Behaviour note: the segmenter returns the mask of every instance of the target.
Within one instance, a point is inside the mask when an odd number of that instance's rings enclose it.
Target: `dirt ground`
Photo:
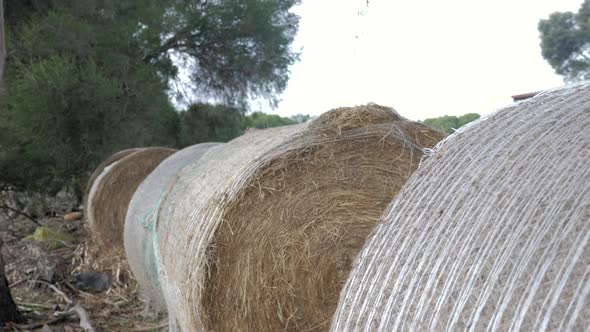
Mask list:
[[[86,234],[81,221],[64,221],[63,217],[44,218],[37,221],[41,226],[48,226],[73,236],[75,243],[64,243],[58,247],[22,239],[34,232],[37,227],[33,222],[23,217],[18,217],[7,221],[2,221],[0,237],[4,242],[2,253],[6,264],[5,269],[13,298],[24,318],[21,324],[13,324],[0,329],[6,331],[84,331],[78,314],[64,315],[63,311],[68,311],[77,304],[88,313],[90,325],[97,331],[158,331],[167,330],[166,317],[157,316],[145,309],[146,305],[137,295],[136,289],[119,287],[115,281],[112,287],[105,292],[100,293],[81,290],[76,287],[74,274],[80,270],[79,261],[79,244],[85,240]]]

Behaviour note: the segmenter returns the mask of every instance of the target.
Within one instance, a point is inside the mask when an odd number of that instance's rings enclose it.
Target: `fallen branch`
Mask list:
[[[79,325],[83,328],[85,332],[96,332],[90,321],[90,317],[87,311],[78,303],[77,303],[68,310],[59,315],[64,315],[68,316],[74,314],[75,314],[79,317],[80,321]],[[44,281],[37,281],[38,282],[46,285],[59,295],[70,305],[75,303],[62,291],[54,285],[51,284]]]
[[[17,305],[17,307],[26,308],[34,308],[45,309],[54,310],[55,308],[55,306],[45,304],[29,303],[21,302],[23,303],[16,303]]]
[[[54,285],[42,280],[35,280],[35,282],[47,285],[49,287],[55,292],[63,298],[66,303],[71,305],[73,302],[66,294]]]
[[[29,280],[27,279],[22,279],[20,280],[19,280],[9,285],[9,288],[12,288],[17,286]]]
[[[13,327],[19,330],[31,330],[41,328],[45,325],[51,325],[55,324],[60,323],[66,320],[69,316],[70,315],[59,315],[56,317],[48,321],[36,323],[26,324],[9,323],[9,326]]]
[[[26,213],[8,206],[6,205],[0,205],[0,209],[3,209],[11,211],[16,213],[28,219],[34,223],[38,226],[40,226],[39,222],[33,217],[30,215]]]
[[[74,307],[70,309],[67,313],[75,313],[79,316],[80,321],[79,325],[87,332],[95,332],[95,330],[90,321],[90,318],[88,313],[85,309],[81,307],[79,303],[74,306]]]

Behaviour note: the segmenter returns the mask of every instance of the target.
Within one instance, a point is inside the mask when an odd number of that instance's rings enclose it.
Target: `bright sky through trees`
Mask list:
[[[511,95],[560,86],[562,81],[541,56],[539,34],[537,27],[539,20],[556,11],[576,11],[583,0],[501,0],[493,1],[451,0],[445,1],[429,0],[421,1],[371,0],[368,9],[362,0],[305,0],[295,11],[301,16],[300,29],[295,41],[295,48],[302,48],[301,62],[291,67],[292,76],[276,112],[282,116],[300,113],[318,114],[334,107],[374,102],[394,107],[404,116],[414,119],[470,113],[486,114],[511,102]],[[254,110],[270,111],[263,105],[252,105]]]

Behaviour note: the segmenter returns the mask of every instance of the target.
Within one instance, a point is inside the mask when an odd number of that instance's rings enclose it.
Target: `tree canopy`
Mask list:
[[[168,79],[174,79],[179,73],[179,66],[186,70],[195,93],[203,99],[214,99],[227,103],[244,105],[250,98],[263,98],[276,105],[278,95],[285,89],[289,76],[289,66],[298,59],[298,53],[290,48],[297,31],[299,17],[289,10],[301,0],[262,1],[256,0],[230,1],[184,0],[143,1],[129,0],[7,0],[7,16],[12,20],[28,21],[53,10],[66,10],[77,19],[105,29],[99,34],[124,40],[128,47],[133,47],[138,54],[138,59],[157,68],[159,74]],[[67,34],[81,42],[85,40],[76,30],[68,30]],[[98,39],[100,46],[111,46]]]
[[[573,81],[590,79],[590,0],[585,0],[577,12],[556,12],[550,15],[548,19],[543,19],[539,22],[538,27],[541,38],[541,43],[542,55],[554,69],[556,73],[564,77],[565,81]]]
[[[246,126],[245,112],[247,100],[263,98],[274,104],[279,93],[283,91],[289,77],[289,67],[299,55],[290,48],[298,26],[298,17],[289,11],[299,0],[271,1],[247,0],[242,1],[148,0],[4,0],[7,55],[4,80],[5,92],[0,101],[0,179],[23,189],[53,191],[70,180],[81,186],[94,166],[107,155],[122,148],[155,145],[176,147],[208,140],[226,141],[240,134]],[[195,104],[186,111],[176,112],[170,101],[171,83],[180,75],[189,75],[197,98],[222,102],[229,106]]]

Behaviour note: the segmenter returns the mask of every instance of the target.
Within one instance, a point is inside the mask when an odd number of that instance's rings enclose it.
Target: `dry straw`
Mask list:
[[[278,331],[283,330],[316,331],[327,330],[342,287],[350,270],[352,261],[385,208],[417,166],[425,147],[433,147],[443,135],[420,124],[403,119],[392,109],[374,105],[358,107],[337,109],[326,113],[308,124],[252,131],[222,146],[212,148],[196,162],[183,169],[162,202],[157,223],[156,255],[172,330],[195,331]]]
[[[176,151],[172,149],[162,148],[143,148],[145,149],[127,150],[119,152],[107,159],[99,168],[102,168],[98,176],[91,178],[89,193],[85,202],[86,225],[89,235],[88,245],[90,264],[97,269],[108,269],[120,263],[124,256],[123,243],[123,233],[125,217],[128,205],[136,189],[145,178],[162,160]]]
[[[125,221],[124,239],[125,251],[129,264],[135,278],[139,284],[143,295],[149,302],[151,307],[159,311],[165,310],[165,305],[158,275],[158,271],[154,251],[154,242],[157,238],[155,227],[159,209],[162,199],[174,182],[174,177],[186,166],[196,161],[207,151],[220,143],[204,143],[191,146],[177,152],[162,161],[140,185],[135,192],[129,204]]]
[[[332,331],[451,331],[460,330],[489,331],[540,331],[587,330],[590,319],[590,169],[590,85],[579,85],[544,93],[532,99],[503,110],[449,138],[421,166],[390,206],[359,256],[342,295],[332,325]]]
[[[134,148],[136,149],[128,149],[117,152],[112,155],[98,165],[91,175],[85,189],[83,201],[87,209],[87,205],[90,192],[96,180],[100,175],[104,173],[104,169],[121,159],[139,150],[140,149]]]

